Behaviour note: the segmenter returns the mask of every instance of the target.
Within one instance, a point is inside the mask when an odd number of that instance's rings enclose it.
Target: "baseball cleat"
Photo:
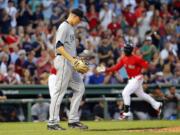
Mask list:
[[[56,124],[54,125],[47,125],[47,129],[50,130],[66,130],[66,129],[61,127],[60,125]]]
[[[162,111],[162,108],[163,104],[161,102],[160,105],[157,111],[157,116],[160,116]]]
[[[123,112],[121,113],[120,114],[120,120],[128,120],[132,119],[132,113],[130,112]]]
[[[68,127],[71,128],[75,128],[84,129],[84,130],[89,128],[87,127],[89,126],[87,126],[82,123],[78,122],[73,122],[75,123],[68,123]]]

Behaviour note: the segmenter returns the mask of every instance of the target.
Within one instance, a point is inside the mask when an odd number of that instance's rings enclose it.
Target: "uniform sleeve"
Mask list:
[[[67,25],[63,24],[61,26],[60,24],[60,28],[59,26],[57,33],[56,34],[56,48],[57,48],[64,45],[67,35],[68,31],[68,29]]]
[[[121,58],[120,61],[115,65],[111,67],[106,69],[106,72],[113,72],[117,71],[123,66],[123,62]]]
[[[149,65],[147,61],[146,61],[140,57],[136,57],[138,62],[138,65],[146,69],[147,69]]]

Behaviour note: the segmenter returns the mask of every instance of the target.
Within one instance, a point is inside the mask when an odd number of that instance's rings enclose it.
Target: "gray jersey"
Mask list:
[[[71,56],[75,57],[77,53],[76,52],[76,43],[74,29],[69,23],[65,21],[65,22],[62,23],[59,27],[56,34],[56,44],[59,41],[63,44],[65,49]]]

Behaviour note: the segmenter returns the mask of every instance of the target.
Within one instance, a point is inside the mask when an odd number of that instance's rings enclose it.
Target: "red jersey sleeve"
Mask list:
[[[115,65],[111,67],[106,69],[106,72],[113,72],[117,71],[123,66],[123,62],[121,58],[120,61]]]
[[[147,69],[149,65],[149,63],[140,57],[138,56],[136,57],[137,59],[139,67],[140,66],[143,68]]]

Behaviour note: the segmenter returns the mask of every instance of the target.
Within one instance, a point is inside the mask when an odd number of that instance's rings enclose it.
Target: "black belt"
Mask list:
[[[62,55],[58,53],[58,54],[55,55],[60,56]]]

